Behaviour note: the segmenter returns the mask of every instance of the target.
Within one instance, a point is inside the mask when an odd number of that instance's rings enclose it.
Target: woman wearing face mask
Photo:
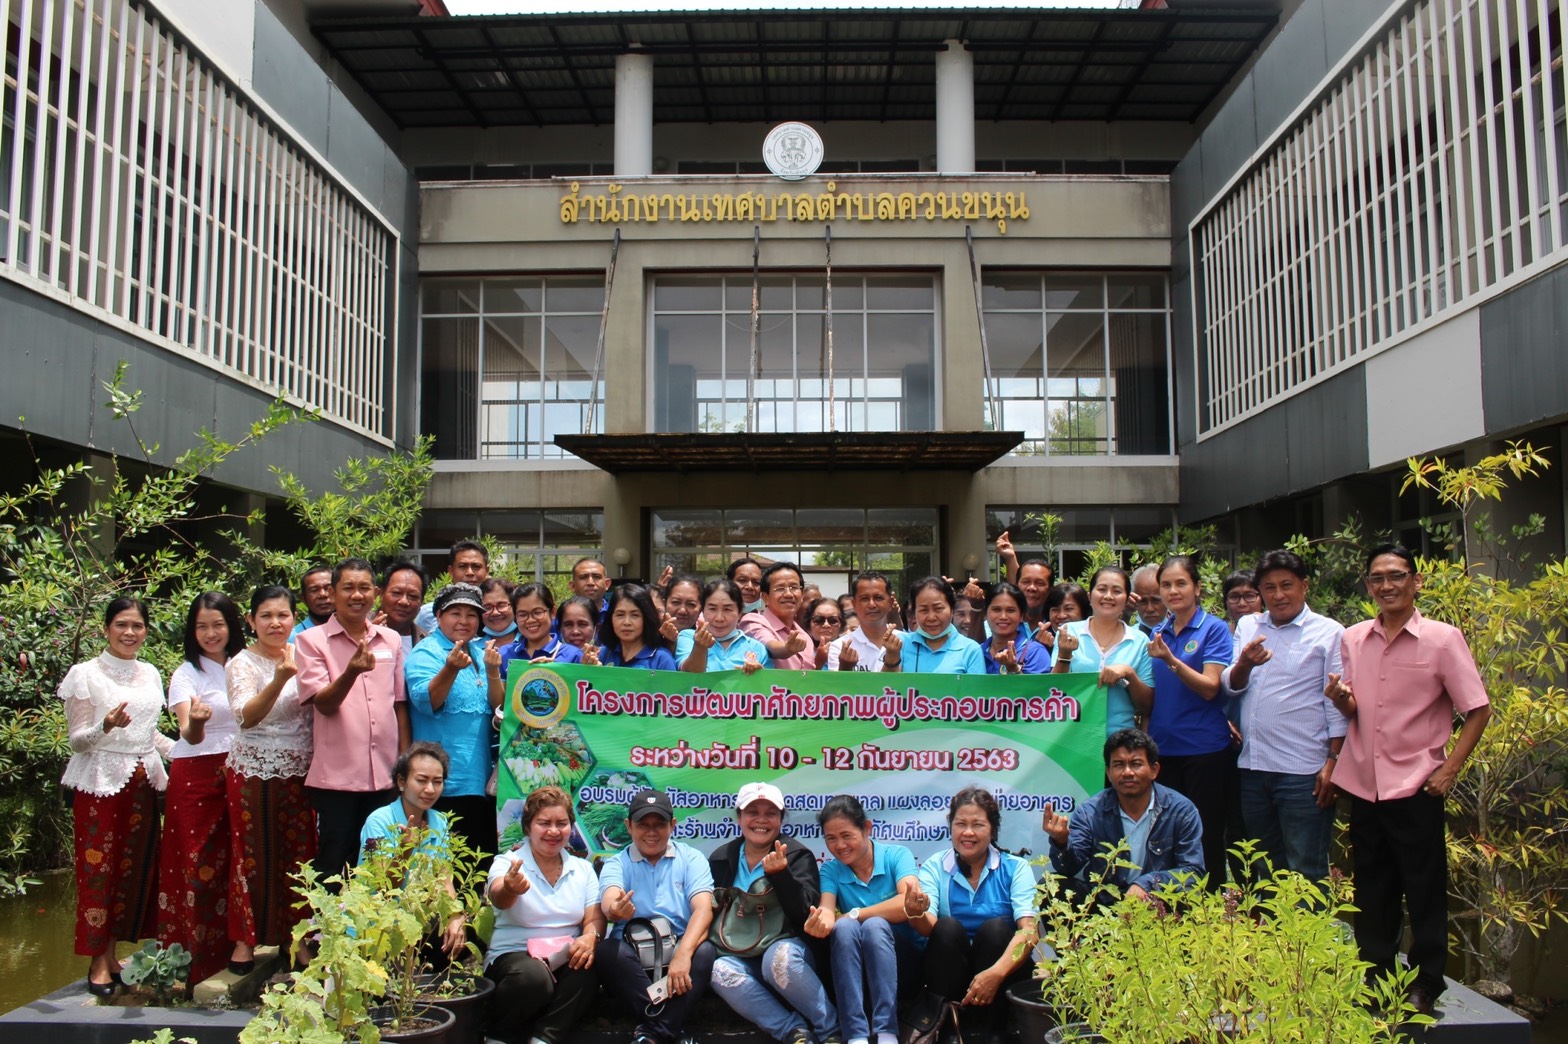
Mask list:
[[[1092,614],[1087,621],[1069,621],[1058,634],[1054,673],[1098,673],[1099,683],[1107,689],[1107,736],[1135,726],[1135,716],[1148,716],[1154,697],[1154,668],[1148,652],[1148,639],[1141,631],[1125,622],[1129,585],[1127,574],[1117,566],[1099,568],[1091,581]]]
[[[226,907],[229,878],[230,832],[227,810],[225,765],[238,728],[228,702],[225,664],[245,647],[238,610],[226,594],[207,592],[197,596],[188,610],[184,633],[185,659],[170,677],[168,704],[179,725],[179,740],[171,750],[158,876],[158,939],[165,946],[178,942],[191,953],[190,981],[203,981],[235,956],[227,938]],[[249,971],[242,963],[234,970]]]
[[[675,659],[683,671],[699,673],[709,671],[742,670],[749,674],[773,664],[763,642],[741,631],[738,626],[741,594],[737,585],[722,578],[710,582],[702,592],[702,624],[694,630],[681,632],[677,639]]]
[[[982,647],[986,673],[991,674],[1043,674],[1051,668],[1051,651],[1033,638],[1025,624],[1026,602],[1022,590],[1004,581],[995,585],[985,603],[984,615],[990,630],[990,637]]]
[[[583,662],[588,665],[637,667],[654,670],[677,670],[676,660],[664,646],[659,632],[660,618],[646,588],[635,584],[623,584],[610,592],[604,620],[599,625],[600,648],[585,647]]]
[[[509,644],[517,638],[517,629],[512,602],[512,594],[516,584],[491,576],[479,584],[482,606],[482,634],[487,639],[498,639],[500,647]]]
[[[951,622],[956,598],[950,585],[942,577],[930,576],[915,582],[909,592],[916,629],[907,633],[901,659],[901,670],[908,673],[986,674],[984,658],[979,646],[974,640],[960,634]]]
[[[964,1038],[996,1043],[1005,1039],[1007,1004],[999,1002],[1006,984],[1027,977],[1032,967],[1031,954],[1037,940],[1034,916],[1036,881],[1032,868],[1020,857],[1000,851],[995,844],[1000,828],[1000,810],[992,794],[979,787],[966,787],[952,798],[947,818],[952,846],[947,852],[928,858],[920,868],[918,889],[906,896],[906,911],[915,930],[928,937],[923,962],[928,989],[948,1000],[961,1003]]]
[[[295,623],[292,594],[286,587],[271,585],[258,588],[252,595],[249,620],[256,641],[230,659],[226,667],[227,699],[240,730],[228,755],[228,802],[232,831],[232,866],[228,908],[229,936],[235,943],[233,961],[244,969],[257,945],[287,946],[305,907],[290,874],[316,856],[317,825],[315,811],[304,785],[313,755],[313,710],[297,699],[296,665],[289,637]]]
[[[450,757],[440,809],[459,815],[458,828],[474,849],[488,855],[496,850],[495,804],[487,793],[492,767],[490,739],[492,713],[501,703],[504,687],[498,642],[480,635],[482,606],[477,586],[455,583],[440,591],[433,605],[438,629],[417,646],[405,665],[412,738],[441,745]]]
[[[153,935],[158,837],[158,793],[168,785],[164,759],[174,744],[156,729],[165,702],[159,671],[137,658],[148,632],[148,613],[141,600],[122,596],[111,601],[104,612],[105,652],[71,668],[60,685],[72,755],[60,782],[75,791],[73,802],[77,904],[75,952],[91,958],[87,986],[94,996],[110,996],[120,982],[120,965],[114,954],[115,941],[133,941]]]
[[[598,973],[594,965],[596,943],[606,932],[606,921],[599,905],[599,883],[591,864],[567,851],[576,819],[571,798],[563,789],[548,785],[532,792],[525,801],[521,819],[526,838],[515,848],[496,857],[489,870],[486,893],[495,913],[495,929],[486,954],[486,975],[496,983],[488,1030],[489,1038],[507,1044],[562,1044],[598,995]]]
[[[1205,865],[1210,868],[1208,888],[1216,892],[1223,884],[1225,826],[1236,764],[1231,752],[1231,731],[1221,693],[1221,673],[1232,662],[1234,643],[1228,626],[1200,608],[1202,591],[1196,563],[1189,556],[1173,556],[1162,563],[1157,574],[1162,598],[1170,615],[1152,634],[1147,651],[1154,662],[1155,693],[1147,731],[1155,740],[1161,753],[1161,783],[1183,794],[1197,807],[1202,824]]]

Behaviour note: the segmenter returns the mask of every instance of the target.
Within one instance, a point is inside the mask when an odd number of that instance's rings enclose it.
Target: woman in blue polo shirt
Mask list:
[[[635,584],[624,584],[612,590],[608,597],[606,609],[599,625],[600,648],[593,654],[584,652],[584,662],[593,665],[635,667],[656,670],[674,671],[678,668],[675,659],[665,646],[659,632],[660,616],[646,587]]]
[[[509,665],[513,659],[521,659],[527,662],[542,660],[565,664],[582,662],[582,653],[580,649],[563,641],[553,633],[551,627],[554,609],[553,596],[546,585],[534,581],[516,587],[512,593],[512,609],[517,628],[517,639],[501,649],[501,675],[506,678]]]
[[[1153,699],[1154,667],[1148,652],[1148,637],[1124,620],[1130,582],[1126,573],[1117,566],[1106,566],[1096,571],[1091,582],[1092,613],[1088,620],[1066,622],[1057,638],[1053,673],[1097,673],[1100,685],[1107,690],[1107,737],[1121,730],[1135,727],[1135,715],[1148,715]]]
[[[897,1044],[899,1029],[897,1014],[900,982],[912,985],[920,946],[925,941],[908,927],[905,909],[906,894],[917,889],[916,863],[908,848],[871,840],[872,825],[858,799],[849,794],[832,797],[818,815],[824,843],[833,858],[821,865],[821,905],[812,908],[804,930],[815,938],[828,938],[841,1034],[847,1044]]]
[[[952,622],[956,599],[953,589],[942,577],[932,576],[916,581],[908,592],[917,629],[906,633],[901,656],[901,670],[906,673],[986,674],[985,662],[978,643],[960,634]]]
[[[1189,556],[1173,556],[1161,564],[1157,577],[1169,616],[1152,634],[1147,651],[1154,662],[1154,701],[1147,730],[1159,746],[1161,757],[1160,782],[1188,798],[1197,808],[1202,822],[1205,865],[1210,868],[1208,888],[1216,892],[1223,883],[1225,822],[1236,762],[1230,753],[1231,734],[1221,693],[1220,675],[1233,659],[1233,640],[1225,621],[1200,609],[1201,589],[1196,564]]]
[[[1051,651],[1042,643],[1034,639],[1023,625],[1027,606],[1023,591],[1004,580],[994,587],[984,604],[984,615],[991,635],[981,648],[987,674],[1039,674],[1051,670]]]
[[[994,1039],[1005,1030],[1008,1009],[1001,992],[1009,982],[1029,976],[1035,942],[1035,876],[1027,861],[994,847],[1000,828],[1000,810],[993,795],[980,787],[965,787],[952,798],[947,818],[952,847],[927,859],[919,872],[918,890],[905,898],[911,926],[928,939],[923,961],[927,989],[963,1006],[963,1031]]]
[[[700,593],[701,619],[694,629],[680,631],[677,638],[674,658],[683,671],[699,673],[710,671],[743,670],[748,674],[773,665],[764,642],[741,631],[738,626],[741,613],[741,591],[733,581],[719,577],[708,583]]]

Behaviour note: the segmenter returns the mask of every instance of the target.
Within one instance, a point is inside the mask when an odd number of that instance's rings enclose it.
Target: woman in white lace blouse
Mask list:
[[[303,786],[312,758],[312,708],[297,699],[296,667],[289,637],[295,623],[292,595],[286,587],[272,585],[260,587],[252,596],[248,621],[257,640],[229,660],[226,669],[229,704],[241,729],[228,755],[228,800],[233,842],[228,908],[229,934],[235,945],[233,960],[241,965],[252,959],[255,945],[288,945],[293,926],[303,914],[302,902],[289,876],[316,855],[316,815]]]
[[[124,596],[109,603],[104,616],[107,650],[96,658],[71,667],[58,691],[65,705],[71,756],[61,782],[73,790],[74,845],[77,887],[76,953],[91,957],[87,989],[96,996],[110,996],[120,978],[120,966],[114,954],[115,941],[151,937],[155,926],[155,893],[159,823],[157,793],[168,785],[164,759],[174,742],[157,731],[164,702],[160,672],[136,658],[147,637],[148,613],[142,601]]]

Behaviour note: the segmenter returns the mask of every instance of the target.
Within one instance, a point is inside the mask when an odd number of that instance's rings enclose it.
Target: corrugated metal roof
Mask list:
[[[928,120],[934,118],[934,57],[948,39],[962,39],[974,55],[976,114],[981,120],[1195,120],[1277,24],[1278,9],[1264,3],[1145,11],[1048,9],[950,10],[759,11],[468,17],[349,17],[318,21],[312,30],[399,126],[599,125],[613,122],[615,57],[636,46],[654,59],[654,117],[661,122]]]

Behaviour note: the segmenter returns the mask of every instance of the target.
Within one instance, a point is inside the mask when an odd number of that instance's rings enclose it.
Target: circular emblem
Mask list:
[[[513,688],[511,698],[514,713],[525,726],[534,729],[546,729],[558,724],[565,716],[569,707],[568,687],[558,673],[547,668],[537,667],[524,673]]]
[[[769,170],[783,180],[799,180],[816,172],[824,156],[824,146],[819,134],[810,126],[797,122],[786,122],[775,126],[768,134],[763,144],[763,159]]]
[[[1192,639],[1189,639],[1184,648],[1184,651],[1189,654],[1196,652],[1199,645],[1197,638]]]

